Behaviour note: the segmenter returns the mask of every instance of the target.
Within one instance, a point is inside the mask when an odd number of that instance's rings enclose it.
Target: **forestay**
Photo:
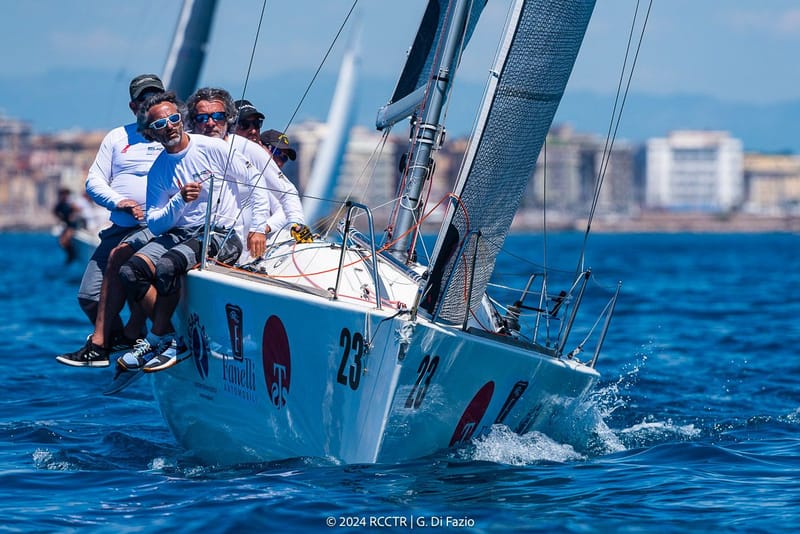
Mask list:
[[[449,206],[433,252],[432,266],[420,306],[441,320],[453,323],[464,323],[470,310],[479,304],[492,274],[497,254],[503,244],[527,183],[534,172],[538,156],[567,83],[594,6],[594,0],[518,0],[512,8],[476,126],[453,193],[460,199]]]

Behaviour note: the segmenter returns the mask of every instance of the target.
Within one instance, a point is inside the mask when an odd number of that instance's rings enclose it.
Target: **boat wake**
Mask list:
[[[542,432],[534,431],[519,435],[504,425],[493,425],[489,432],[472,440],[469,446],[459,450],[460,457],[465,460],[484,461],[517,466],[549,462],[563,463],[588,460],[596,457],[627,451],[634,448],[651,447],[662,443],[687,441],[698,438],[703,431],[694,424],[678,424],[669,419],[661,420],[651,415],[622,428],[612,428],[607,422],[617,418],[614,413],[625,411],[631,404],[626,394],[637,382],[638,375],[647,359],[647,355],[640,355],[639,360],[626,369],[617,379],[600,387],[582,403],[572,408],[569,417],[560,418]]]
[[[494,425],[489,433],[473,440],[472,446],[459,451],[462,459],[473,461],[483,461],[518,466],[544,462],[551,462],[564,463],[585,460],[585,456],[576,451],[571,445],[559,443],[541,432],[535,431],[521,435],[514,432],[504,425]]]

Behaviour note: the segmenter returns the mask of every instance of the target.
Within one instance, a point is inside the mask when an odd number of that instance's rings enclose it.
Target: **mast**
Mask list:
[[[203,64],[212,21],[217,0],[184,0],[165,65],[162,78],[166,88],[174,91],[180,99],[185,101],[196,88],[199,74]]]
[[[441,122],[441,113],[452,86],[455,68],[467,34],[466,28],[471,0],[454,0],[446,27],[442,30],[447,35],[442,52],[436,59],[424,103],[421,107],[422,113],[412,124],[412,137],[410,151],[408,155],[406,185],[400,201],[393,233],[398,238],[389,249],[390,253],[402,261],[412,261],[412,245],[416,239],[417,231],[415,225],[424,206],[420,199],[426,180],[430,177],[433,166],[432,153],[441,146],[444,131]],[[391,230],[387,230],[386,240],[392,239]]]

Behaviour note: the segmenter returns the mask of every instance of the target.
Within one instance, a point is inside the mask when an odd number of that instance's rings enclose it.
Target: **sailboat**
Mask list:
[[[181,304],[172,320],[190,348],[189,356],[175,366],[152,375],[153,390],[164,419],[180,445],[206,462],[222,465],[300,457],[321,457],[344,463],[399,462],[462,445],[502,424],[517,433],[548,430],[569,419],[591,392],[600,375],[595,367],[613,312],[617,291],[597,316],[581,341],[572,341],[590,272],[583,268],[557,293],[549,277],[534,273],[503,313],[488,292],[495,264],[567,82],[595,4],[593,0],[514,0],[479,115],[430,260],[425,264],[418,260],[419,224],[425,215],[424,188],[435,175],[433,162],[444,137],[443,110],[451,90],[462,51],[480,17],[485,0],[430,0],[390,104],[380,111],[377,128],[386,128],[410,116],[410,142],[394,216],[379,246],[369,206],[349,201],[337,235],[306,243],[277,239],[259,263],[245,270],[207,260],[186,275]]]

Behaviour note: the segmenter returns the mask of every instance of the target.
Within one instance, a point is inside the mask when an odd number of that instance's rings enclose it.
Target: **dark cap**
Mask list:
[[[284,134],[276,130],[273,129],[267,130],[261,133],[260,138],[263,144],[272,146],[286,152],[290,160],[294,161],[296,158],[296,152],[290,145],[288,141],[288,137]]]
[[[162,92],[165,90],[162,82],[158,76],[154,74],[142,74],[133,79],[130,84],[129,89],[131,100],[135,100],[145,91],[149,89],[155,90]]]
[[[256,116],[264,120],[266,116],[255,108],[250,101],[246,100],[237,100],[233,103],[237,109],[239,119],[255,115]]]

